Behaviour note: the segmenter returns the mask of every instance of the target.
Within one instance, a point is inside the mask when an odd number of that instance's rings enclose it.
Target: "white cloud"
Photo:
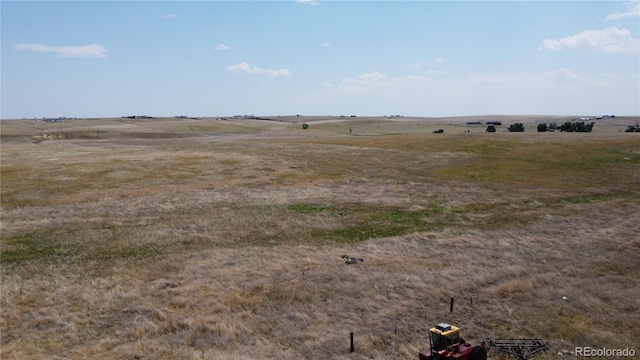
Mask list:
[[[227,70],[235,74],[256,74],[265,75],[273,77],[282,76],[287,77],[291,77],[292,73],[287,69],[265,69],[255,66],[251,67],[248,63],[244,62],[238,64],[227,66]]]
[[[322,47],[329,47],[332,45],[328,42],[325,42],[320,45]]]
[[[436,63],[440,64],[444,61],[440,58],[435,58],[434,61]]]
[[[572,81],[581,81],[585,79],[582,77],[570,70],[565,68],[559,68],[559,69],[548,72],[547,75],[550,78],[554,80],[567,81],[567,80]]]
[[[50,52],[55,54],[59,57],[68,57],[91,58],[106,58],[107,54],[107,50],[100,44],[93,44],[81,46],[50,46],[42,44],[34,44],[22,43],[14,46],[15,49],[36,52]]]
[[[179,15],[175,14],[167,14],[163,16],[163,18],[168,19],[173,19],[177,17]]]
[[[298,2],[303,4],[315,6],[315,5],[319,5],[319,3],[317,1],[313,0],[295,0]]]
[[[546,50],[559,51],[567,49],[589,49],[599,53],[610,54],[634,54],[639,52],[640,46],[640,42],[632,37],[631,31],[624,29],[619,29],[615,26],[601,30],[588,30],[575,35],[556,40],[549,39],[545,40],[539,48],[541,50]]]
[[[232,48],[229,46],[224,44],[220,44],[218,45],[213,49],[223,51],[229,50]]]
[[[626,11],[612,13],[606,17],[606,20],[614,20],[621,19],[629,17],[640,17],[640,1],[631,1],[629,2],[625,2]]]

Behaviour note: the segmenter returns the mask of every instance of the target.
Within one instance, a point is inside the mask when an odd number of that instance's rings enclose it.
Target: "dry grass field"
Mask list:
[[[465,340],[476,345],[485,337],[542,337],[552,348],[533,359],[577,358],[569,353],[577,346],[640,349],[640,134],[623,132],[640,117],[597,121],[592,133],[535,132],[536,121],[562,122],[567,119],[536,116],[417,119],[289,117],[275,121],[235,119],[86,119],[47,123],[35,120],[1,121],[1,238],[0,359],[415,359],[418,351],[428,345],[427,328],[443,321],[460,326]],[[486,126],[467,126],[466,121],[503,120],[496,133],[485,133]],[[508,133],[505,128],[512,122],[525,122],[525,133]],[[341,257],[345,253],[365,260],[348,266]],[[354,332],[355,352],[349,352],[349,333]],[[490,351],[490,358],[501,359],[505,356]],[[453,313],[448,312],[451,297],[455,299]]]

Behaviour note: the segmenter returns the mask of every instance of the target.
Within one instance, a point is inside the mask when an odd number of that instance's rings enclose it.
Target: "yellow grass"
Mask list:
[[[525,121],[526,133],[484,133],[484,127],[464,125],[475,118],[415,119],[338,119],[293,117],[278,121],[157,119],[153,120],[93,119],[48,124],[31,120],[1,122],[1,239],[0,358],[5,359],[365,359],[417,359],[417,352],[428,344],[427,329],[442,320],[460,326],[466,341],[479,345],[483,337],[542,337],[552,348],[535,359],[550,359],[577,346],[616,348],[635,347],[640,336],[640,222],[640,137],[619,131],[638,121],[637,117],[598,123],[590,134],[544,133],[532,131],[540,117],[501,118],[505,122]],[[365,258],[363,263],[345,265],[342,254]],[[349,332],[354,332],[356,352],[349,353]],[[451,297],[455,299],[454,313],[448,313]]]

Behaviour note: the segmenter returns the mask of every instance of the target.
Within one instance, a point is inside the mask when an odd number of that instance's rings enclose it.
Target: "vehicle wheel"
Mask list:
[[[487,355],[486,350],[484,347],[480,346],[475,346],[472,351],[470,355],[469,360],[485,360],[487,359]]]

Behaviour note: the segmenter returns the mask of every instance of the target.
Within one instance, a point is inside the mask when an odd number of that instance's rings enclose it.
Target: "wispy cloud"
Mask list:
[[[426,72],[427,74],[438,75],[447,75],[448,73],[447,71],[441,70],[427,70]]]
[[[322,47],[329,47],[332,45],[328,42],[325,42],[319,45]]]
[[[317,1],[313,0],[295,0],[298,2],[303,4],[315,6],[320,4]]]
[[[342,78],[337,88],[344,94],[356,94],[375,93],[381,91],[385,91],[392,88],[398,89],[417,86],[421,86],[426,83],[431,83],[432,79],[422,74],[411,74],[396,76],[388,76],[377,71],[363,73],[355,76]]]
[[[472,76],[468,79],[473,83],[475,84],[492,83],[501,83],[505,80],[499,76],[493,75],[483,74],[485,75],[480,75]]]
[[[432,80],[428,77],[423,75],[405,75],[401,76],[397,76],[390,79],[394,84],[398,85],[399,84],[411,82],[421,82],[430,81]]]
[[[56,54],[59,57],[95,58],[107,58],[107,50],[101,44],[93,44],[81,46],[52,46],[41,44],[36,44],[22,43],[14,46],[14,49],[35,52],[48,52]]]
[[[251,67],[248,63],[244,62],[238,64],[227,66],[227,70],[235,74],[256,74],[265,75],[273,77],[283,76],[284,77],[291,77],[292,73],[287,69],[265,69],[255,66]]]
[[[361,84],[368,84],[372,83],[386,80],[387,76],[379,72],[375,71],[373,72],[365,73],[358,75],[354,77],[347,77],[342,79],[342,83]]]
[[[553,80],[562,81],[581,81],[585,79],[582,77],[570,70],[565,68],[559,68],[559,69],[551,71],[547,73],[547,76]]]
[[[419,69],[423,68],[426,64],[424,61],[417,61],[419,62],[408,64],[408,68]],[[443,60],[439,58],[434,58],[433,61],[434,63],[439,65],[443,63]]]
[[[364,94],[378,91],[378,89],[383,89],[393,85],[387,76],[377,71],[372,72],[364,73],[355,76],[342,78],[337,88],[340,93],[348,95]]]
[[[162,17],[165,19],[173,19],[177,17],[179,15],[175,14],[167,14]]]
[[[627,10],[619,12],[615,12],[607,16],[605,20],[616,20],[625,18],[630,17],[640,17],[640,1],[632,1],[623,3]]]
[[[607,54],[635,54],[639,52],[640,48],[640,43],[638,39],[634,39],[630,31],[625,29],[619,29],[615,26],[600,30],[588,30],[575,35],[563,38],[558,40],[552,39],[544,40],[542,44],[539,48],[541,50],[547,50],[558,51],[570,49],[586,49],[600,53]]]
[[[224,44],[220,44],[214,47],[215,50],[224,51],[229,50],[232,48],[229,46]]]

